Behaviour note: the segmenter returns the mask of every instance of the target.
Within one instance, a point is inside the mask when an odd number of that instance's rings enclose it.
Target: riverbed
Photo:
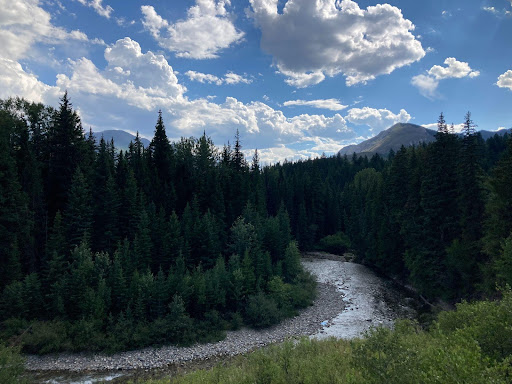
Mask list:
[[[415,317],[415,312],[408,304],[412,300],[389,281],[378,276],[365,266],[343,260],[339,257],[324,254],[322,259],[316,258],[305,258],[302,265],[315,276],[318,282],[318,295],[313,305],[292,319],[288,319],[273,327],[262,330],[244,329],[228,332],[225,339],[216,343],[200,344],[189,347],[177,347],[171,346],[119,353],[111,356],[104,355],[68,354],[41,356],[27,356],[26,368],[35,373],[34,382],[38,383],[61,384],[82,383],[86,384],[110,380],[115,382],[121,377],[125,377],[142,372],[157,372],[174,371],[178,368],[199,362],[215,361],[248,352],[255,349],[293,337],[307,336],[317,338],[334,337],[348,339],[359,336],[373,326],[384,326],[391,327],[397,318]]]

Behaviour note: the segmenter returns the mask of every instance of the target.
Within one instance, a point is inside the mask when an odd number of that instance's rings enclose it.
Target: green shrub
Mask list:
[[[37,321],[32,323],[29,330],[23,333],[20,338],[20,342],[23,347],[23,351],[29,353],[34,353],[43,354],[64,351],[73,351],[73,343],[69,336],[69,324],[65,322],[54,320],[55,321],[41,322]]]
[[[260,291],[255,295],[249,297],[247,306],[245,319],[247,324],[257,328],[263,328],[278,323],[281,317],[278,307],[275,301],[270,297],[265,296],[263,292]]]
[[[402,384],[508,384],[512,375],[512,338],[511,331],[512,293],[507,291],[500,302],[485,301],[470,304],[466,303],[458,305],[456,311],[442,313],[431,330],[424,330],[413,321],[398,321],[393,329],[374,328],[361,338],[350,341],[333,339],[320,341],[303,339],[299,342],[288,342],[268,347],[238,358],[227,366],[219,366],[209,370],[203,370],[172,378],[170,382],[176,384],[232,384],[245,383],[290,384],[294,383],[315,384],[333,383],[342,384],[379,384],[383,383]],[[252,297],[252,302],[261,304],[268,299],[261,293]],[[149,382],[156,384],[169,383],[169,379]]]
[[[0,343],[0,384],[10,384],[23,383],[27,382],[20,377],[24,371],[24,359],[20,356],[18,348],[7,347]]]
[[[512,291],[509,289],[503,293],[503,298],[499,301],[481,301],[473,303],[464,302],[457,305],[457,311],[445,312],[440,313],[434,327],[437,332],[444,334],[455,333],[459,334],[468,339],[475,340],[485,356],[495,360],[501,361],[512,355]]]
[[[328,252],[341,255],[349,250],[351,246],[350,240],[348,236],[342,232],[335,233],[337,234],[327,236],[321,239],[319,243],[319,249]]]

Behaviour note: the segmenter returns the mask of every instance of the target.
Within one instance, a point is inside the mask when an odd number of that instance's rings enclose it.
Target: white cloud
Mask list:
[[[444,67],[437,65],[433,66],[428,72],[428,74],[438,80],[450,78],[462,78],[468,76],[471,78],[476,77],[480,75],[480,71],[473,71],[467,62],[461,62],[456,60],[456,59],[452,57],[447,59],[443,62],[448,66]]]
[[[210,74],[206,74],[190,70],[185,73],[185,74],[190,80],[195,81],[202,83],[212,83],[218,85],[222,85],[223,83],[222,79],[214,75]]]
[[[37,56],[33,51],[33,47],[35,43],[56,44],[62,44],[71,41],[88,41],[87,35],[80,31],[76,30],[68,32],[62,28],[52,25],[51,20],[51,15],[39,6],[39,0],[20,0],[16,1],[8,0],[0,0],[0,37],[0,57],[16,60],[32,55]]]
[[[431,69],[427,71],[427,74],[422,74],[412,77],[411,84],[418,88],[421,94],[426,97],[431,99],[438,96],[437,90],[440,80],[455,78],[462,78],[466,77],[473,78],[480,76],[480,72],[472,69],[467,62],[461,62],[452,57],[451,57],[444,60],[445,66],[434,65]]]
[[[24,97],[35,102],[42,102],[55,104],[61,94],[59,88],[50,86],[40,81],[35,75],[24,71],[20,63],[6,58],[0,58],[0,98],[6,98],[14,96]]]
[[[230,5],[230,0],[196,0],[196,5],[189,8],[186,20],[181,20],[172,24],[158,15],[152,6],[142,6],[141,10],[144,16],[143,25],[149,31],[159,44],[163,48],[176,52],[176,56],[197,59],[209,59],[218,57],[219,52],[242,40],[244,33],[238,30],[233,23],[232,17],[225,8]]]
[[[508,70],[508,71],[498,77],[498,81],[497,81],[496,85],[501,88],[507,88],[512,91],[512,70]]]
[[[109,4],[105,6],[102,4],[103,0],[76,0],[80,3],[85,6],[87,6],[93,8],[99,15],[107,18],[108,19],[110,18],[111,14],[114,10]]]
[[[485,11],[496,15],[497,14],[500,12],[494,7],[483,7],[482,9]]]
[[[279,162],[283,162],[286,160],[290,161],[303,160],[320,157],[318,153],[312,151],[304,150],[295,150],[285,146],[286,145],[280,145],[280,146],[268,148],[260,149],[258,151],[259,156],[260,164],[264,165],[268,165],[275,164]],[[251,156],[253,153],[248,151],[246,155]],[[341,146],[337,145],[337,150],[339,150]]]
[[[507,16],[512,16],[512,11],[510,10],[505,9],[507,8],[498,9],[493,6],[485,6],[481,8],[483,11],[488,12],[494,15],[499,18]],[[510,5],[512,6],[512,1],[510,1]]]
[[[293,100],[287,101],[282,104],[285,106],[307,106],[315,108],[332,110],[333,111],[339,111],[347,108],[347,106],[341,104],[339,100],[335,99],[330,99],[308,100],[302,100]]]
[[[6,59],[0,61],[0,97],[18,95],[55,105],[66,88],[74,105],[79,109],[84,126],[99,130],[110,129],[139,130],[144,135],[151,135],[154,124],[149,123],[155,118],[157,109],[163,109],[169,137],[175,138],[201,135],[204,129],[220,145],[239,128],[245,149],[251,151],[255,148],[261,149],[262,161],[271,162],[317,156],[323,152],[334,153],[348,140],[353,141],[358,135],[347,123],[366,124],[375,132],[382,126],[400,120],[407,120],[411,117],[403,110],[398,116],[386,110],[352,109],[346,117],[338,113],[333,116],[303,114],[288,118],[283,112],[258,101],[245,103],[228,96],[224,101],[214,102],[209,98],[189,99],[186,95],[187,90],[178,80],[176,73],[164,57],[150,51],[142,52],[140,45],[129,38],[123,38],[105,49],[106,67],[99,68],[87,58],[69,61],[68,71],[58,74],[55,86],[44,84],[14,61]],[[372,111],[378,111],[372,118]]]
[[[226,73],[223,78],[219,78],[219,77],[211,74],[207,74],[190,70],[185,73],[185,74],[190,80],[195,81],[202,83],[207,83],[219,85],[226,84],[230,85],[242,83],[247,84],[251,84],[252,80],[244,76],[230,72]]]
[[[368,126],[373,134],[376,134],[384,130],[397,123],[408,123],[411,119],[410,114],[405,109],[401,109],[399,114],[395,114],[387,109],[377,109],[366,107],[361,108],[353,108],[349,110],[346,120],[357,125],[364,125]]]
[[[229,72],[225,74],[224,78],[224,82],[227,84],[240,84],[238,83],[251,84],[252,80],[246,77],[232,72]]]
[[[61,74],[57,75],[57,85],[62,89],[67,89],[79,93],[84,93],[96,95],[111,96],[124,100],[130,105],[149,110],[153,109],[164,100],[182,100],[187,88],[180,85],[173,70],[163,55],[156,55],[150,51],[143,54],[140,46],[137,42],[127,37],[118,41],[113,45],[105,49],[105,58],[108,64],[104,71],[100,72],[93,62],[85,58],[71,63],[73,73],[71,77]]]
[[[437,97],[437,89],[440,82],[434,78],[423,74],[412,77],[411,84],[419,89],[421,94],[426,97],[432,99]]]
[[[346,76],[346,84],[350,86],[359,83],[364,83],[380,75],[389,74],[396,69],[420,60],[426,55],[421,44],[412,33],[414,25],[402,15],[401,10],[388,4],[371,6],[363,10],[353,0],[323,0],[319,1],[303,0],[287,0],[282,12],[278,14],[278,0],[250,0],[252,7],[251,15],[261,30],[262,36],[261,47],[273,56],[278,70],[287,77],[288,84],[298,87],[304,87],[322,82],[327,75],[331,77],[341,73]]]

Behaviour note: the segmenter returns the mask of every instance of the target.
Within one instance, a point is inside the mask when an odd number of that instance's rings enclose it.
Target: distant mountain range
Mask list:
[[[381,155],[387,155],[392,148],[395,151],[399,150],[402,145],[406,147],[422,143],[429,143],[435,140],[436,131],[418,125],[405,123],[398,123],[388,129],[381,132],[376,136],[360,143],[356,145],[350,145],[341,149],[338,154],[345,155],[351,155],[354,153],[364,155],[372,155],[377,153]],[[497,134],[503,135],[507,132],[512,132],[511,128],[498,131],[478,131],[485,140]]]
[[[93,132],[95,139],[98,144],[103,135],[104,140],[109,142],[112,138],[114,140],[114,144],[117,149],[125,151],[128,149],[130,142],[134,141],[136,137],[128,132],[121,130],[107,130],[99,132]],[[150,143],[149,139],[141,138],[140,139],[144,147],[148,147]]]

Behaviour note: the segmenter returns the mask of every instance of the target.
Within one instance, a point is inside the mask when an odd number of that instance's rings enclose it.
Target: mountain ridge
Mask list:
[[[354,154],[369,155],[377,154],[382,155],[387,155],[391,150],[395,151],[399,150],[402,145],[406,147],[423,143],[429,143],[435,141],[435,137],[436,131],[419,125],[407,123],[398,123],[381,132],[377,135],[358,144],[350,145],[343,148],[338,152],[341,155],[350,155]],[[488,131],[484,130],[478,131],[484,140],[488,139],[496,134],[501,135],[512,132],[512,128],[498,131]]]

